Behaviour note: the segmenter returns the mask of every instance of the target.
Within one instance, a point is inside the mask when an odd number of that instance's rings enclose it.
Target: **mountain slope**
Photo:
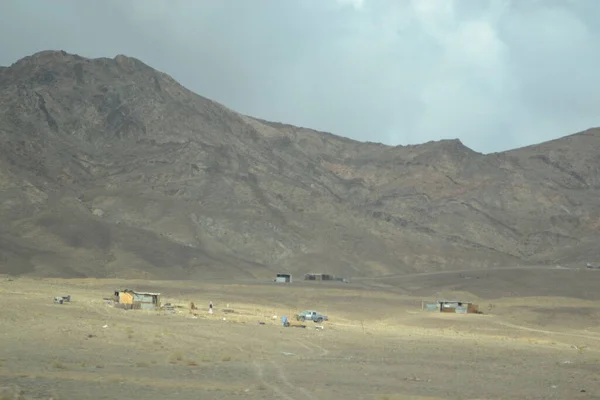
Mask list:
[[[245,116],[191,92],[169,77],[130,57],[88,59],[62,52],[46,51],[29,56],[0,71],[0,272],[69,276],[173,278],[266,277],[276,271],[333,273],[344,276],[360,276],[457,267],[468,268],[547,262],[577,262],[595,256],[600,216],[597,201],[600,162],[593,149],[600,145],[600,130],[592,130],[536,146],[486,156],[472,151],[455,139],[404,147],[358,142],[333,135]]]

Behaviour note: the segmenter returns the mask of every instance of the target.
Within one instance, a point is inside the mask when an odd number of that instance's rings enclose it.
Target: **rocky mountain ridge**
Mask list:
[[[599,129],[593,129],[539,145],[486,155],[472,151],[457,140],[444,140],[417,145],[393,147],[375,143],[363,143],[326,133],[246,116],[187,90],[170,77],[131,57],[89,59],[58,51],[45,51],[23,58],[0,72],[0,272],[54,276],[134,277],[170,279],[205,279],[225,277],[271,277],[276,270],[300,274],[317,271],[347,276],[367,276],[453,268],[480,268],[530,263],[578,263],[595,260],[600,253],[597,248],[600,211],[597,199],[600,184]]]

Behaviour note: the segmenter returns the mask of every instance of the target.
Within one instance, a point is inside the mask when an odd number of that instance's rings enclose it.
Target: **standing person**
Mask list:
[[[209,314],[213,314],[213,306],[212,301],[210,301],[209,306]]]

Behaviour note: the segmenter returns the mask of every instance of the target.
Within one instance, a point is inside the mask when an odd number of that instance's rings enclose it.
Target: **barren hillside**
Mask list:
[[[479,268],[530,263],[596,262],[600,211],[597,199],[600,185],[600,130],[594,129],[540,145],[489,155],[473,152],[456,139],[397,147],[358,142],[321,132],[247,117],[187,90],[170,77],[130,57],[88,59],[63,52],[47,51],[25,57],[0,72],[0,273],[64,276],[168,278],[269,277],[274,271],[325,272],[346,276],[366,276],[456,268]]]

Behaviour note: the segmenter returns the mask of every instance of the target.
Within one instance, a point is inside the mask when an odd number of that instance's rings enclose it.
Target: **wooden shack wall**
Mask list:
[[[122,304],[133,304],[133,297],[132,293],[128,292],[120,292],[119,295],[119,302]]]
[[[144,294],[138,293],[134,293],[133,300],[133,304],[138,306],[138,309],[152,309],[159,308],[161,303],[159,295]]]

